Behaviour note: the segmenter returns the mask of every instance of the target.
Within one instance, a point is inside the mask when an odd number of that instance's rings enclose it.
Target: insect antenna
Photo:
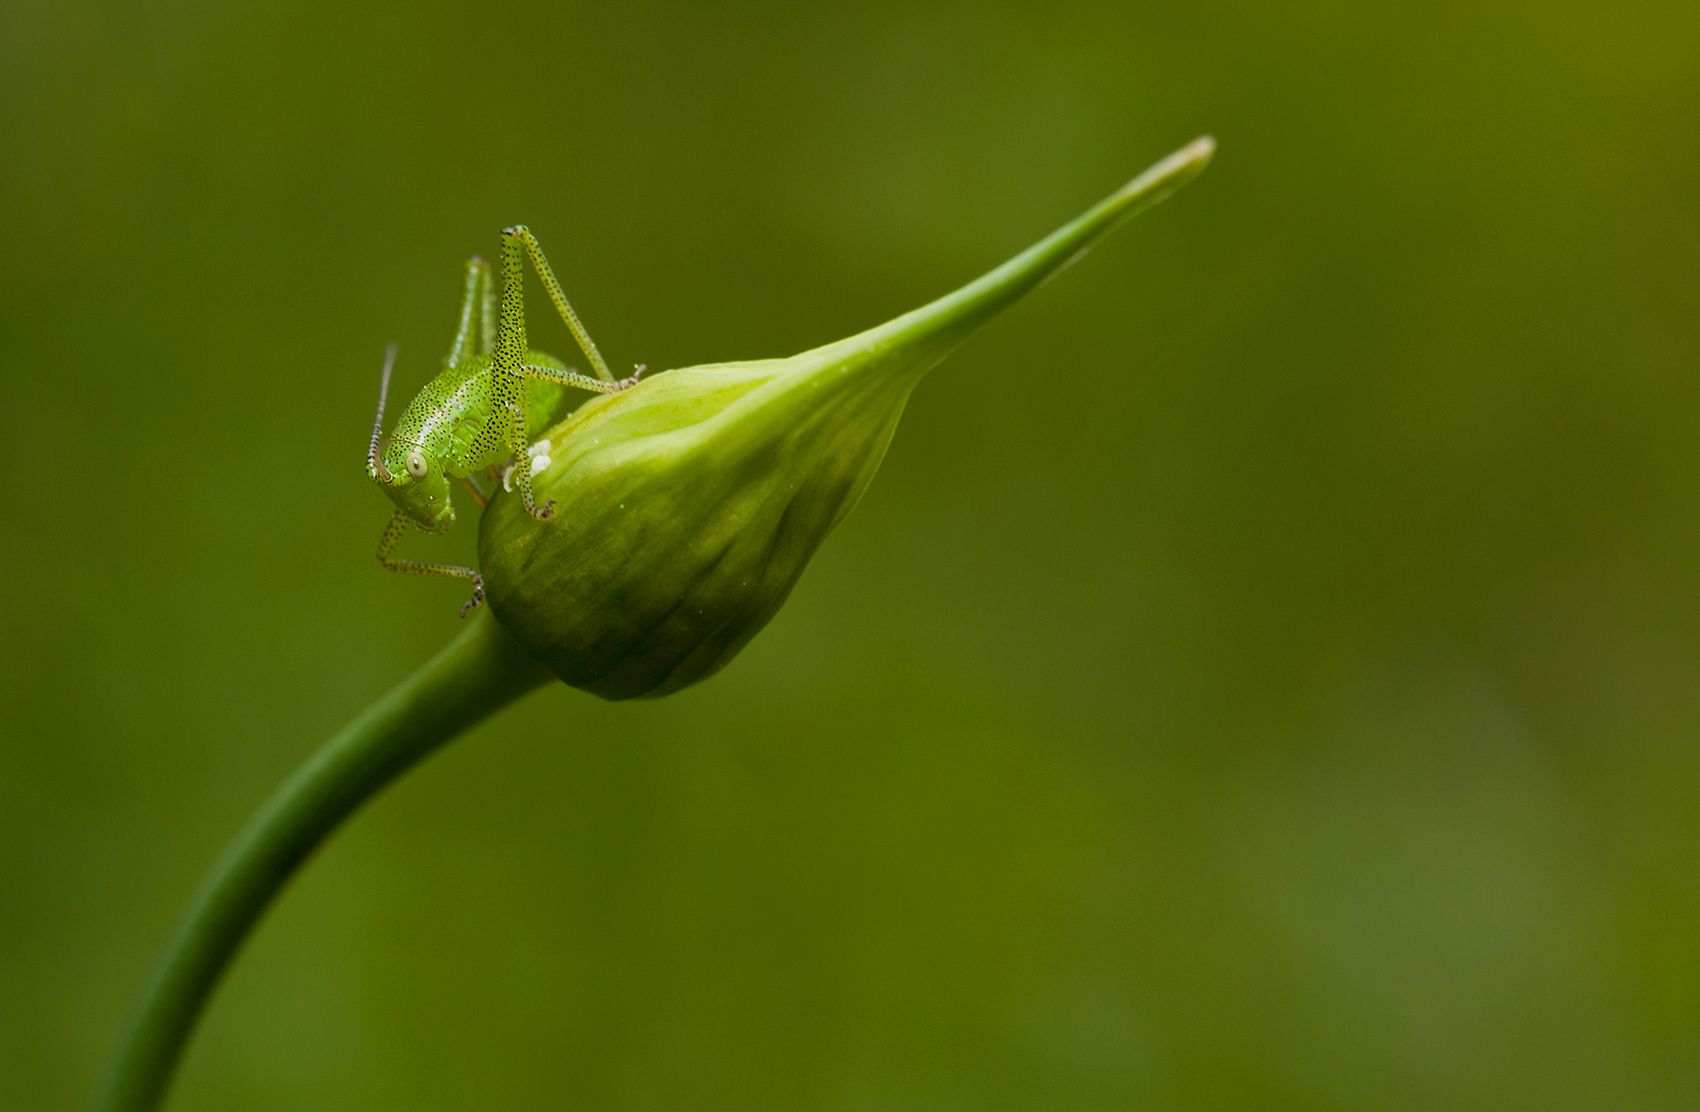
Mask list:
[[[387,484],[393,482],[393,478],[383,466],[378,454],[378,449],[391,375],[396,354],[396,344],[392,342],[387,347],[381,378],[380,392],[377,409],[368,449],[367,461],[369,474]]]

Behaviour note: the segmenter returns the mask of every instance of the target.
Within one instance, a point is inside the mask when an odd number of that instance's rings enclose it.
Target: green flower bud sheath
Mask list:
[[[110,1112],[158,1108],[197,1017],[245,936],[292,873],[345,818],[408,768],[464,729],[554,676],[572,685],[611,699],[668,694],[706,677],[728,662],[777,611],[820,542],[848,513],[871,481],[914,385],[966,335],[1081,255],[1091,244],[1198,173],[1213,151],[1203,138],[1166,159],[1052,235],[960,290],[859,335],[786,359],[714,364],[668,371],[622,393],[591,401],[549,432],[531,478],[538,497],[556,500],[554,517],[538,522],[512,497],[496,497],[481,522],[479,551],[494,619],[478,614],[449,646],[335,736],[275,793],[231,844],[197,892],[159,961],[109,1071],[98,1107]]]
[[[669,371],[623,393],[594,400],[547,434],[546,467],[531,478],[537,498],[555,500],[555,518],[536,523],[513,496],[495,499],[480,526],[480,562],[492,610],[523,646],[567,684],[613,699],[669,694],[723,667],[777,611],[817,547],[857,502],[877,470],[911,390],[964,336],[1067,264],[1143,206],[1153,203],[1202,167],[1211,149],[1205,139],[1172,156],[1053,235],[963,289],[867,332],[787,359],[706,365]]]

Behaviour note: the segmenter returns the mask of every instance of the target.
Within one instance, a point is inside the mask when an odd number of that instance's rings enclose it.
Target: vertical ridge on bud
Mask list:
[[[611,699],[663,695],[697,682],[724,666],[777,611],[819,544],[855,505],[879,466],[909,395],[921,378],[970,332],[1073,261],[1128,218],[1166,196],[1202,169],[1214,149],[1208,137],[1176,152],[1070,223],[975,281],[910,313],[846,339],[786,358],[706,365],[667,371],[621,393],[596,399],[548,432],[548,468],[531,476],[536,498],[555,500],[555,518],[539,523],[511,495],[494,499],[481,520],[479,550],[489,606],[518,642],[565,682]]]

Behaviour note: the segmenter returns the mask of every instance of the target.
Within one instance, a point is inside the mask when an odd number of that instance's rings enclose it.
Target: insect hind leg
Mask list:
[[[495,333],[494,314],[494,281],[489,264],[479,257],[472,257],[465,264],[462,299],[457,319],[457,326],[450,350],[444,360],[444,367],[455,368],[473,356],[487,354],[493,349]]]
[[[529,258],[551,302],[589,362],[595,376],[605,382],[612,383],[616,380],[564,293],[535,235],[525,225],[516,225],[503,230],[504,251],[520,246]]]

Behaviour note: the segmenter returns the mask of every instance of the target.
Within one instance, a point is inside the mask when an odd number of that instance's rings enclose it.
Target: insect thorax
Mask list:
[[[490,424],[511,419],[499,398],[491,356],[478,356],[456,367],[445,368],[419,391],[400,416],[383,454],[385,466],[394,474],[400,474],[411,451],[419,451],[450,475],[463,476],[503,462],[509,455],[504,428]],[[555,383],[525,378],[514,383],[526,403],[527,432],[532,439],[540,436],[559,410],[566,390]],[[563,364],[545,353],[530,351],[526,361],[559,368]]]

